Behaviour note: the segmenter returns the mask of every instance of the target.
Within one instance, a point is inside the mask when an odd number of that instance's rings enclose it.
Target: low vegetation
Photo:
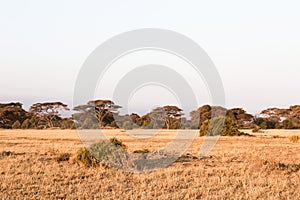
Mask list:
[[[254,116],[248,113],[242,108],[236,108],[228,109],[223,107],[217,106],[204,105],[189,113],[190,119],[185,116],[182,109],[176,106],[167,105],[165,106],[160,106],[141,116],[135,113],[119,115],[118,110],[122,106],[116,104],[110,100],[105,100],[100,99],[89,101],[85,104],[76,106],[71,110],[67,105],[61,102],[50,102],[36,103],[30,106],[28,112],[24,109],[22,103],[17,102],[7,103],[0,103],[0,128],[7,129],[76,129],[93,129],[118,128],[128,130],[139,128],[142,129],[199,129],[206,120],[210,120],[214,116],[225,116],[235,122],[242,129],[251,129],[255,130],[257,126],[263,129],[300,129],[300,123],[299,117],[300,113],[300,105],[291,106],[287,109],[271,108],[264,110],[259,114]],[[61,114],[72,110],[71,117],[63,118]]]
[[[240,131],[239,132],[239,127],[237,123],[234,121],[226,117],[217,117],[210,120],[207,120],[201,125],[199,133],[199,136],[218,136],[216,135],[225,136],[236,136],[249,135]]]
[[[93,144],[88,148],[85,147],[78,150],[77,153],[77,159],[86,166],[89,167],[95,167],[99,166],[99,163],[111,165],[110,161],[116,158],[115,155],[124,153],[126,146],[122,141],[117,139],[118,138],[113,137],[108,140],[101,140],[98,142]]]
[[[71,154],[69,153],[63,153],[59,155],[56,159],[57,162],[68,161],[69,161]]]
[[[84,164],[85,166],[90,167],[95,167],[99,166],[99,162],[90,152],[87,148],[83,147],[84,148],[80,148],[77,152],[77,157],[76,155],[77,160]]]
[[[203,143],[203,137],[196,137],[192,145],[175,163],[165,168],[152,171],[148,173],[136,173],[126,172],[105,167],[91,156],[90,152],[83,148],[79,156],[81,160],[88,160],[89,165],[98,167],[86,167],[77,160],[76,150],[83,146],[75,130],[1,130],[0,135],[0,155],[4,156],[0,160],[0,198],[5,199],[119,199],[168,199],[300,199],[300,163],[299,150],[299,142],[292,145],[288,140],[287,135],[299,135],[300,131],[268,131],[256,137],[226,137],[220,138],[212,151],[203,160],[198,157],[199,148]],[[137,149],[147,148],[152,152],[161,147],[159,141],[166,142],[168,138],[173,138],[173,131],[162,131],[165,135],[158,134],[154,143],[147,143],[136,138],[125,139],[124,133],[119,130],[104,130],[106,135],[117,138],[125,144],[127,152],[132,152]],[[66,156],[61,156],[65,151],[71,154],[70,161],[57,162],[56,158]],[[278,134],[280,138],[265,137]],[[143,156],[142,152],[134,156]]]

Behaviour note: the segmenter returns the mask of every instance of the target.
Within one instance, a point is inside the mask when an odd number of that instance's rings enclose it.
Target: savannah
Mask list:
[[[85,199],[122,200],[149,200],[222,199],[247,200],[257,199],[300,200],[300,25],[300,1],[291,0],[283,1],[173,1],[58,1],[16,0],[0,2],[0,200],[28,199],[81,200]]]
[[[199,159],[199,151],[204,137],[195,137],[193,143],[177,161],[165,168],[143,173],[124,172],[101,165],[94,167],[89,167],[77,160],[77,150],[84,147],[77,130],[4,130],[0,131],[0,195],[2,199],[33,199],[42,197],[46,199],[299,199],[300,177],[300,142],[291,140],[292,136],[300,136],[300,130],[264,130],[254,134],[251,130],[242,130],[251,136],[221,136],[212,151],[206,157]],[[102,130],[107,138],[117,137],[126,145],[129,152],[146,148],[151,151],[161,147],[172,138],[177,130],[162,130],[154,137],[147,139],[147,144],[143,140],[128,136],[123,129],[113,129],[109,130]],[[68,159],[57,159],[66,154],[70,155]]]

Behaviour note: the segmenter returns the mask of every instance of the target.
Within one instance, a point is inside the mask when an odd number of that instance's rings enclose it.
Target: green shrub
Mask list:
[[[97,159],[92,155],[88,149],[84,147],[85,148],[80,148],[77,152],[77,159],[85,165],[89,167],[95,167],[99,165],[99,163]]]
[[[118,141],[116,138],[112,138],[108,141],[106,140],[102,140],[96,143],[92,144],[89,148],[89,150],[94,157],[95,158],[100,162],[106,166],[118,168],[122,168],[126,163],[129,157],[129,156],[126,150],[125,151],[126,147],[119,139]]]
[[[94,167],[98,166],[100,162],[104,164],[110,165],[114,164],[119,165],[121,161],[121,157],[125,155],[125,157],[127,152],[123,149],[126,149],[126,145],[124,145],[121,141],[116,138],[111,138],[109,141],[105,140],[101,140],[97,143],[91,144],[89,148],[82,148],[78,150],[77,155],[77,159],[85,165],[89,167]]]
[[[126,149],[126,145],[125,144],[124,145],[122,141],[117,139],[118,138],[112,137],[114,138],[110,138],[110,140],[109,140],[111,144],[112,144],[117,147],[122,147],[120,148]]]
[[[133,124],[129,121],[125,121],[122,126],[123,129],[128,130],[132,130],[133,128]]]
[[[57,162],[68,161],[70,158],[71,154],[67,153],[63,153],[59,155],[56,159]]]
[[[224,136],[234,136],[249,135],[245,133],[239,131],[239,127],[237,123],[234,121],[228,118],[224,117],[217,117],[212,119],[204,121],[200,128],[199,135],[200,136],[215,136],[219,135]]]
[[[75,124],[72,120],[68,119],[63,119],[60,123],[60,128],[63,129],[75,129],[76,128]]]
[[[299,141],[300,137],[300,136],[296,135],[292,135],[294,136],[290,136],[289,139],[291,142],[295,143]]]

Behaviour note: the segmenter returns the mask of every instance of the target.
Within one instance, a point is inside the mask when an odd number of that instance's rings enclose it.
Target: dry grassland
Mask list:
[[[0,130],[0,152],[12,152],[11,156],[3,153],[0,157],[0,199],[129,199],[300,199],[300,142],[292,143],[287,137],[291,135],[300,135],[300,131],[288,131],[274,130],[257,133],[255,137],[220,137],[216,146],[205,159],[183,159],[166,168],[147,173],[140,174],[118,171],[100,166],[96,168],[87,168],[76,160],[76,151],[83,146],[76,130]],[[158,136],[147,141],[129,137],[119,130],[106,130],[104,134],[110,137],[115,136],[123,141],[128,147],[129,151],[146,148],[152,150],[163,146],[174,136],[174,131],[162,131]],[[197,157],[203,138],[197,137],[187,152]],[[63,153],[71,153],[70,161],[57,162],[56,158]]]

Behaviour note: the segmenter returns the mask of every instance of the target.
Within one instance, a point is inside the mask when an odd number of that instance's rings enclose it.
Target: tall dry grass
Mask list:
[[[78,137],[76,131],[33,131],[29,130],[24,132],[20,131],[0,131],[0,151],[13,152],[8,155],[4,154],[0,158],[0,199],[18,199],[22,198],[32,199],[36,198],[53,199],[138,199],[300,199],[299,189],[300,185],[300,144],[290,142],[287,136],[283,136],[276,138],[262,135],[255,137],[221,137],[214,149],[207,158],[200,160],[190,159],[184,159],[166,168],[143,174],[126,173],[103,167],[93,168],[86,167],[76,160],[76,151],[83,146]],[[124,137],[123,140],[130,152],[145,147],[152,150],[163,144],[154,140],[145,145]],[[195,157],[204,138],[196,138],[188,152]],[[71,156],[68,161],[57,161],[58,156],[69,152]],[[121,137],[120,132],[108,131],[108,135]],[[164,132],[167,142],[169,132]]]

